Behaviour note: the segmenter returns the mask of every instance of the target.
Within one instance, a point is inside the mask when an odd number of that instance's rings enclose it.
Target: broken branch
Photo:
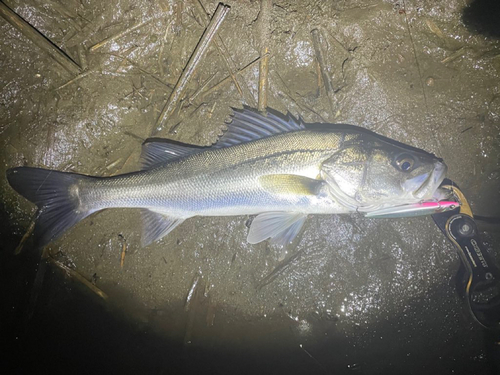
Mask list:
[[[0,15],[8,22],[40,48],[44,51],[54,60],[69,73],[76,75],[81,72],[80,66],[74,61],[70,57],[47,38],[1,1],[0,2]]]
[[[211,20],[184,69],[175,86],[156,123],[155,128],[148,132],[152,135],[156,134],[163,127],[166,122],[168,117],[172,114],[182,96],[189,81],[207,50],[210,44],[230,9],[230,7],[220,3],[219,4]]]

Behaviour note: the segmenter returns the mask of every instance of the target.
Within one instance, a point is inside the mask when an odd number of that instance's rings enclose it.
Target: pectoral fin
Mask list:
[[[272,243],[283,245],[291,242],[299,232],[305,221],[307,215],[302,213],[288,212],[266,212],[256,216],[251,225],[247,239],[248,243],[255,244],[270,238]]]
[[[259,177],[259,182],[262,188],[269,192],[277,194],[289,194],[306,196],[304,195],[317,195],[324,181],[312,179],[310,178],[297,175],[283,174],[275,174],[271,175],[266,175]]]
[[[147,209],[141,209],[141,214],[143,222],[143,230],[141,239],[141,243],[143,247],[144,247],[160,239],[172,231],[173,229],[184,221],[184,218],[180,218],[174,217],[169,216],[164,213],[154,211]]]

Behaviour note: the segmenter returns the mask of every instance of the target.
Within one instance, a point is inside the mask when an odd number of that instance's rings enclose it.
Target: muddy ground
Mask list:
[[[297,242],[285,252],[266,244],[250,245],[246,243],[248,217],[189,219],[162,240],[142,249],[140,245],[140,216],[135,210],[115,209],[90,216],[48,247],[50,256],[92,282],[109,297],[105,304],[128,322],[179,342],[180,347],[229,348],[257,357],[269,350],[277,350],[282,362],[300,363],[297,372],[420,373],[424,370],[437,373],[483,371],[488,367],[481,329],[471,319],[453,286],[459,256],[429,218],[371,220],[358,216],[310,216]],[[467,27],[461,18],[467,1],[309,1],[274,1],[268,25],[259,16],[259,1],[227,1],[232,9],[218,32],[236,69],[242,69],[260,57],[263,46],[270,48],[268,106],[312,122],[351,123],[442,156],[449,168],[448,176],[460,185],[477,215],[500,217],[500,40]],[[7,1],[8,5],[82,66],[82,75],[72,76],[11,25],[0,19],[0,192],[5,224],[0,230],[10,255],[29,226],[36,207],[11,190],[4,175],[9,167],[24,165],[105,176],[138,170],[141,143],[151,135],[161,111],[204,30],[206,19],[195,1],[48,1]],[[202,146],[213,144],[222,132],[231,107],[257,106],[259,66],[258,62],[239,73],[240,93],[231,80],[212,91],[206,92],[230,74],[220,53],[212,44],[191,79],[180,105],[154,135]],[[498,225],[481,226],[483,238],[497,249],[500,242]],[[91,47],[137,25],[135,29],[101,46]],[[206,11],[212,15],[218,3],[203,1]],[[52,262],[48,273],[64,272]],[[262,29],[268,27],[270,35],[262,37]],[[324,59],[318,64],[318,45]],[[84,284],[73,293],[83,293]]]

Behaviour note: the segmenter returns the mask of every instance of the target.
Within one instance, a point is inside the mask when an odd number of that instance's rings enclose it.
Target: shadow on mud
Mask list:
[[[500,18],[500,2],[497,0],[475,0],[464,9],[462,19],[465,25],[472,31],[490,37],[500,38],[500,27],[497,25]]]
[[[157,311],[141,311],[141,306],[117,285],[105,287],[121,305],[111,306],[81,285],[64,276],[63,272],[53,266],[48,266],[33,315],[29,321],[24,318],[31,284],[25,282],[34,276],[36,257],[26,250],[21,256],[15,257],[2,253],[3,283],[6,307],[3,311],[1,335],[5,349],[2,369],[10,374],[32,373],[41,369],[54,374],[64,373],[81,374],[103,373],[138,374],[188,374],[195,373],[244,374],[267,373],[322,374],[330,373],[343,374],[400,374],[441,373],[453,370],[454,374],[497,373],[488,360],[488,348],[483,346],[481,331],[464,341],[462,323],[468,319],[457,319],[456,330],[442,332],[442,327],[432,318],[436,308],[428,305],[439,299],[440,291],[429,291],[427,297],[408,302],[403,314],[368,327],[360,327],[357,333],[344,334],[336,329],[336,320],[325,321],[320,318],[313,322],[316,334],[307,336],[301,336],[300,325],[287,317],[256,320],[239,316],[229,306],[221,307],[215,325],[207,328],[204,313],[194,318],[184,311],[182,301]],[[189,324],[193,330],[188,341],[185,335]],[[10,238],[8,248],[13,248],[15,238]],[[129,309],[134,305],[138,306],[135,313]],[[450,314],[450,319],[456,319],[456,315]]]

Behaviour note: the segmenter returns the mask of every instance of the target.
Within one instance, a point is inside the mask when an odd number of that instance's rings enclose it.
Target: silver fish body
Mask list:
[[[93,211],[114,207],[135,207],[159,209],[166,211],[173,217],[186,218],[194,216],[221,216],[255,214],[267,211],[294,211],[308,213],[334,213],[347,212],[346,208],[328,196],[319,193],[315,195],[300,194],[300,186],[290,186],[284,180],[282,186],[278,185],[268,189],[264,181],[266,176],[295,176],[316,181],[321,172],[321,166],[339,146],[341,134],[333,133],[325,134],[303,130],[295,132],[282,134],[226,148],[211,149],[165,164],[153,169],[125,175],[101,179],[97,181],[83,180],[79,185],[82,208]],[[321,190],[323,184],[319,183],[317,187]]]
[[[40,244],[48,243],[80,220],[94,212],[107,208],[120,207],[141,208],[143,213],[143,246],[161,238],[190,216],[258,215],[253,222],[248,235],[248,242],[255,243],[270,238],[281,245],[291,241],[303,224],[307,214],[336,214],[357,211],[368,212],[386,207],[417,202],[431,197],[445,176],[447,166],[431,154],[390,140],[356,127],[344,125],[306,125],[289,116],[285,117],[274,112],[264,115],[249,109],[235,110],[232,123],[228,125],[228,130],[215,146],[205,148],[188,146],[170,142],[149,142],[144,145],[145,170],[123,175],[104,178],[30,168],[15,168],[8,171],[9,183],[20,193],[38,205],[41,212],[35,233]]]

